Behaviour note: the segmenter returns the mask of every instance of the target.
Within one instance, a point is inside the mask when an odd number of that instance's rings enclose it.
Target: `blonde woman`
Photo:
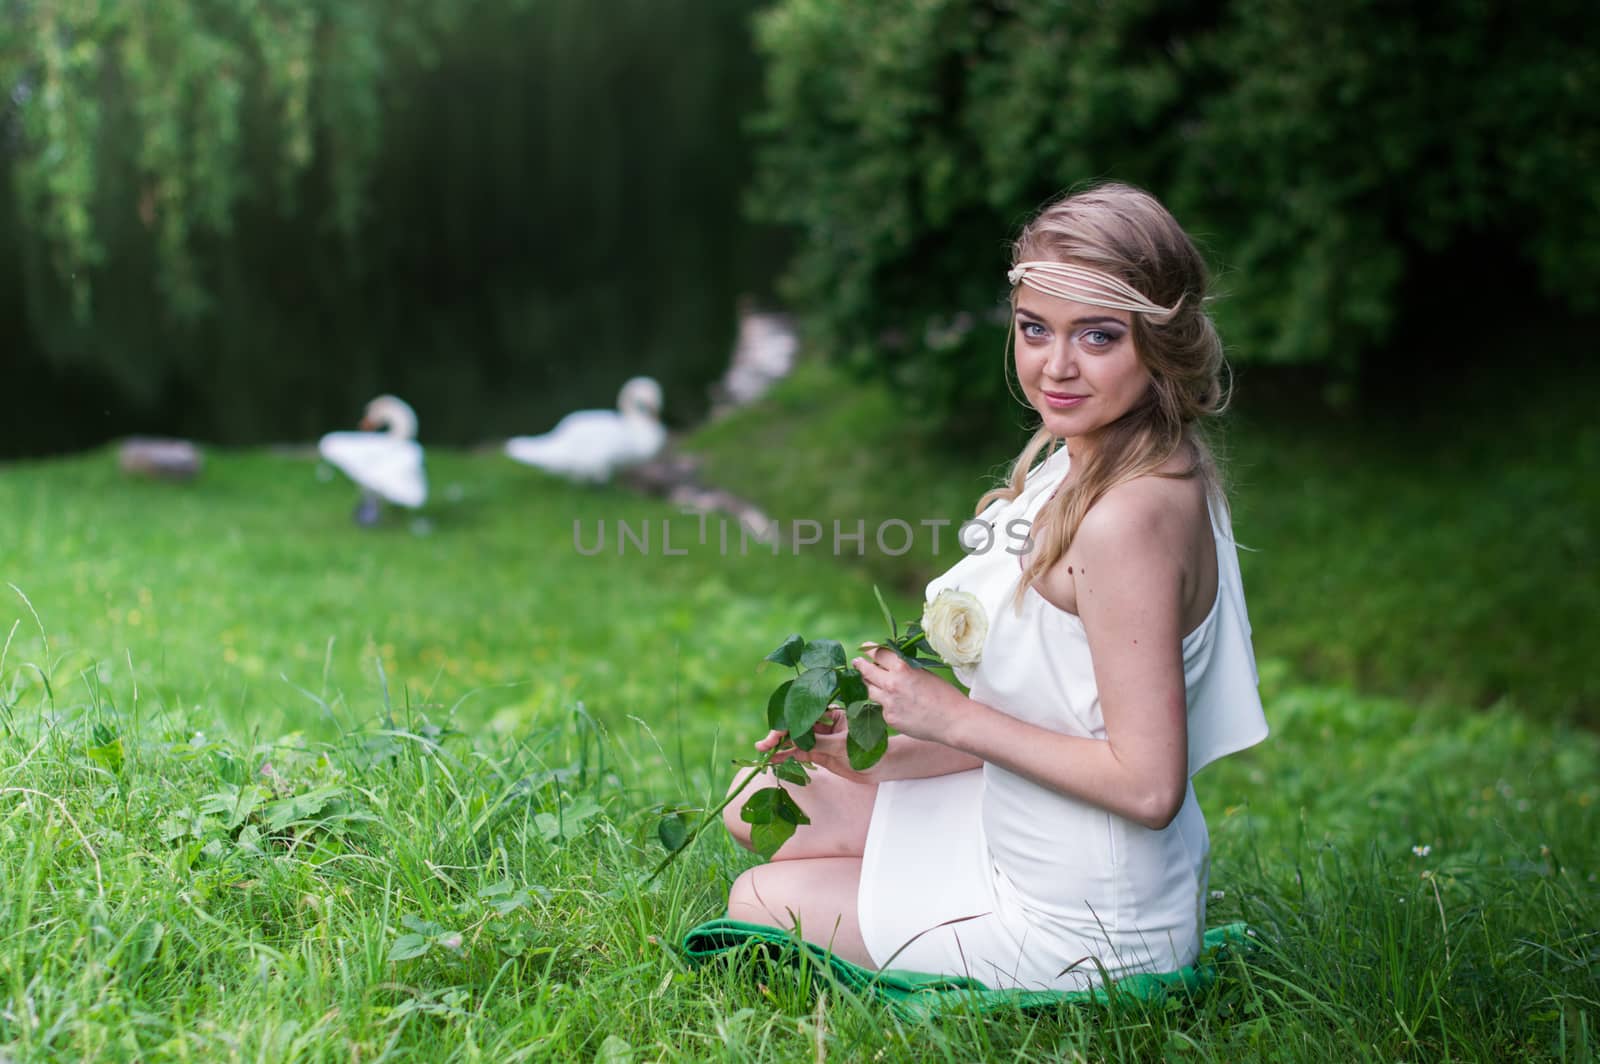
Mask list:
[[[1041,426],[1016,460],[1009,482],[979,499],[978,517],[998,530],[1029,521],[1028,547],[1018,555],[999,534],[930,584],[927,597],[954,587],[976,596],[989,626],[977,663],[956,672],[970,694],[879,649],[854,661],[895,733],[884,759],[864,774],[849,769],[842,733],[823,735],[805,758],[821,769],[795,796],[811,817],[769,862],[740,875],[730,894],[729,917],[787,927],[861,965],[971,976],[991,987],[1074,989],[1132,972],[1175,970],[1194,961],[1204,931],[1210,842],[1190,778],[1210,761],[1258,742],[1267,734],[1227,504],[1200,424],[1224,407],[1222,348],[1206,309],[1207,270],[1191,240],[1161,203],[1134,187],[1107,183],[1044,208],[1015,241],[1010,272],[1014,373]],[[748,829],[731,806],[727,826],[747,846]]]

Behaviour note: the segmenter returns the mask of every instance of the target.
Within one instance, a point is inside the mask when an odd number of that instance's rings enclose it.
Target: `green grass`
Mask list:
[[[1594,1059],[1599,1035],[1600,745],[1591,734],[1496,707],[1480,714],[1306,684],[1286,659],[1263,662],[1272,740],[1206,771],[1196,783],[1213,831],[1212,921],[1250,920],[1265,948],[1196,1002],[993,1018],[954,1016],[916,1027],[798,972],[687,968],[672,948],[687,928],[720,912],[728,883],[750,860],[713,831],[653,885],[654,821],[662,805],[709,803],[735,753],[759,733],[768,677],[753,666],[789,630],[855,640],[877,632],[869,570],[787,553],[577,554],[571,522],[624,521],[674,521],[674,545],[694,524],[663,504],[551,483],[491,456],[430,455],[435,496],[418,531],[402,516],[371,534],[350,525],[348,486],[317,480],[312,462],[261,453],[214,454],[204,477],[188,487],[125,482],[105,453],[0,469],[0,581],[0,635],[0,1060],[600,1060],[1345,1059]],[[929,463],[887,503],[963,495]]]
[[[6,628],[20,621],[11,656],[39,662],[48,651],[78,697],[115,671],[171,705],[202,705],[266,734],[300,728],[326,739],[345,715],[364,720],[374,710],[380,665],[391,680],[393,696],[453,707],[475,730],[584,701],[604,725],[623,725],[631,713],[657,724],[661,705],[677,706],[691,722],[751,696],[757,685],[746,664],[760,659],[772,634],[760,625],[775,601],[785,601],[797,626],[859,628],[877,616],[869,581],[815,559],[773,554],[753,542],[741,557],[736,536],[722,554],[712,521],[702,548],[695,519],[621,491],[575,489],[490,458],[436,452],[428,459],[434,498],[418,527],[405,511],[390,511],[384,527],[365,535],[350,522],[354,491],[344,480],[318,481],[311,461],[261,453],[215,454],[201,482],[185,486],[125,481],[108,455],[11,467],[0,472],[0,511],[8,516],[0,574],[32,600],[38,622],[16,600],[0,617]],[[637,538],[649,530],[648,553],[630,540],[619,553],[617,527],[624,522]],[[688,555],[663,554],[662,522],[671,522],[672,548]],[[592,549],[603,524],[606,550],[590,558],[576,548]],[[365,704],[349,705],[343,692],[363,692]]]

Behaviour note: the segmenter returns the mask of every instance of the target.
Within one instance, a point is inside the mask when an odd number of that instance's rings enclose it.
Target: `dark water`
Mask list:
[[[242,210],[232,237],[202,249],[202,265],[214,281],[215,303],[198,321],[177,321],[159,298],[148,237],[109,172],[100,223],[111,253],[95,279],[94,318],[80,324],[18,218],[5,155],[0,153],[0,357],[8,393],[0,421],[0,457],[69,451],[132,432],[177,434],[229,445],[304,439],[354,422],[366,398],[390,390],[412,402],[430,442],[463,443],[546,428],[568,409],[611,405],[625,377],[646,372],[663,380],[668,423],[687,423],[704,412],[707,386],[726,364],[740,295],[767,296],[780,252],[775,237],[743,222],[740,207],[751,154],[741,123],[759,95],[759,71],[749,41],[750,2],[544,1],[487,12],[446,42],[436,66],[399,65],[388,78],[382,152],[365,223],[353,243],[331,231],[326,172],[308,173],[293,210],[262,196]]]

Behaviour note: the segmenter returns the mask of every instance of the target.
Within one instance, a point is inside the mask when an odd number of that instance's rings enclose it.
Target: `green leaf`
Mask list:
[[[242,787],[224,785],[223,790],[202,796],[198,804],[201,812],[221,816],[225,830],[232,831],[241,826],[255,811],[265,794],[258,786],[252,784]]]
[[[873,586],[873,592],[885,620],[886,625],[890,628],[892,638],[898,638],[898,628],[893,616],[877,586]]]
[[[602,813],[603,809],[596,800],[587,795],[581,795],[564,807],[564,820],[570,824],[580,824]]]
[[[504,916],[525,907],[531,902],[532,893],[529,887],[519,887],[515,881],[508,877],[486,886],[478,891],[477,898],[485,901],[497,914]]]
[[[535,891],[542,892],[542,888],[521,886],[508,877],[479,889],[477,897],[486,902],[497,914],[504,916],[529,905]]]
[[[773,765],[772,770],[775,776],[783,781],[800,786],[806,785],[809,781],[809,776],[803,764],[797,760],[787,760]]]
[[[840,668],[846,666],[847,658],[843,645],[838,640],[816,640],[806,644],[800,660],[800,665],[803,669],[826,668]]]
[[[852,667],[847,667],[838,674],[837,681],[837,691],[834,701],[849,703],[868,699],[869,695],[865,682],[860,672]]]
[[[782,684],[771,694],[767,707],[767,720],[770,728],[776,730],[783,730],[785,726],[784,710],[788,693],[795,681],[791,678]]]
[[[916,667],[916,650],[907,651],[899,647],[890,647],[891,651],[895,653],[899,658],[909,666]]]
[[[260,853],[262,834],[260,830],[254,823],[244,825],[235,841],[235,845],[240,851],[248,853]]]
[[[771,821],[755,825],[751,828],[751,844],[754,851],[764,858],[771,859],[786,841],[792,837],[796,829],[796,825],[785,820],[775,819]]]
[[[751,847],[763,857],[770,859],[793,834],[798,826],[811,823],[809,818],[785,789],[773,786],[758,792],[749,799],[741,810],[741,818],[751,825]]]
[[[431,947],[432,943],[430,939],[420,934],[411,933],[399,936],[392,946],[387,958],[389,962],[394,962],[412,959],[424,955]]]
[[[198,836],[201,832],[197,817],[187,808],[176,813],[167,815],[157,825],[157,832],[162,841],[169,842],[191,835]]]
[[[848,729],[846,748],[851,767],[857,771],[863,771],[877,762],[886,753],[888,728],[883,718],[881,705],[871,701],[851,703],[846,710]]]
[[[444,926],[431,921],[427,921],[413,915],[402,915],[401,920],[402,925],[414,932],[431,938],[445,932]]]
[[[92,762],[105,768],[115,774],[119,774],[124,762],[124,749],[122,737],[118,736],[100,745],[87,747],[86,754]]]
[[[746,799],[740,810],[741,821],[755,825],[768,823],[773,819],[776,800],[778,795],[783,793],[781,789],[773,787],[760,789]]]
[[[662,817],[657,824],[657,838],[668,852],[676,852],[686,844],[689,830],[688,823],[681,813],[675,812]]]
[[[802,732],[790,734],[789,739],[796,747],[804,751],[811,751],[816,746],[816,737],[813,729],[808,729]]]
[[[775,818],[786,821],[795,825],[806,825],[812,822],[792,796],[785,790],[781,788],[771,788],[777,796],[773,802],[773,813]]]
[[[794,736],[811,730],[818,719],[822,716],[836,691],[836,671],[830,667],[811,667],[801,674],[787,692],[784,707],[784,729]]]
[[[807,645],[803,637],[798,634],[792,634],[786,638],[780,646],[768,654],[764,660],[791,667],[797,666]]]
[[[625,1039],[614,1033],[606,1036],[596,1053],[594,1059],[594,1064],[631,1064],[634,1058],[634,1047]]]
[[[485,886],[478,891],[477,895],[478,899],[487,899],[507,895],[515,892],[517,888],[516,884],[511,878],[507,877],[499,881]]]
[[[517,891],[511,895],[490,901],[490,906],[498,915],[505,916],[527,906],[531,900],[531,892],[525,888]]]
[[[558,812],[538,812],[534,819],[536,829],[547,842],[554,842],[561,839],[570,838],[582,833],[585,822],[602,812],[601,807],[590,796],[584,795],[561,806]]]
[[[321,813],[327,805],[342,794],[343,788],[337,785],[324,785],[303,793],[265,803],[262,808],[262,814],[266,817],[269,831],[281,831],[291,824],[309,819]]]
[[[797,826],[810,823],[809,818],[794,799],[782,787],[771,787],[757,792],[749,798],[741,809],[741,819],[751,824],[751,844],[753,849],[763,857],[770,858],[794,833]]]
[[[851,768],[858,772],[865,771],[877,763],[887,751],[887,735],[882,736],[876,744],[870,747],[859,745],[854,735],[847,735],[846,747],[847,755]]]

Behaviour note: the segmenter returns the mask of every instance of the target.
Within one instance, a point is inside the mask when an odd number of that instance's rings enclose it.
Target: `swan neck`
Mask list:
[[[409,408],[398,404],[388,408],[385,412],[385,420],[387,424],[386,434],[392,439],[401,440],[408,440],[415,437],[417,429],[417,422],[415,416]]]

